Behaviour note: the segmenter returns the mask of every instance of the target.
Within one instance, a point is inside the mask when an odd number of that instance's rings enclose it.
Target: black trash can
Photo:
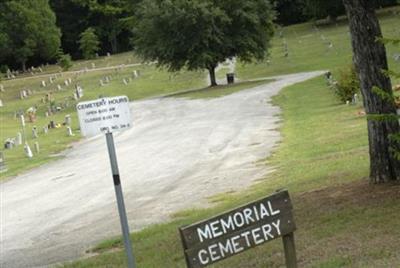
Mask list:
[[[226,75],[227,79],[227,83],[229,84],[233,84],[234,82],[234,73],[227,73]]]

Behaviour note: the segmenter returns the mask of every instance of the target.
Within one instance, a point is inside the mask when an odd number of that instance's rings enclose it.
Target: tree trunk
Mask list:
[[[372,89],[375,86],[392,95],[393,93],[390,79],[382,73],[382,69],[387,71],[388,67],[385,47],[381,42],[377,42],[376,38],[382,37],[380,26],[373,7],[373,1],[365,0],[343,0],[346,10],[349,22],[353,52],[353,60],[357,70],[361,83],[361,90],[364,101],[364,105],[367,115],[371,115],[396,114],[396,108],[393,102],[383,98],[374,93]],[[400,132],[400,127],[397,120],[375,120],[369,117],[368,122],[369,148],[370,158],[370,179],[372,183],[381,183],[396,180],[400,180],[400,161],[396,159],[392,151],[393,147],[399,149],[399,145],[389,137]]]
[[[216,86],[217,86],[216,77],[215,70],[216,66],[214,64],[212,67],[211,65],[208,69],[210,78],[211,87]]]

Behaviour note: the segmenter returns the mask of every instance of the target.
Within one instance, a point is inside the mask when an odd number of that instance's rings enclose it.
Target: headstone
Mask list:
[[[0,107],[3,107],[3,103],[1,99],[0,100]]]
[[[73,98],[75,101],[79,100],[79,99],[76,92],[74,93],[73,94]]]
[[[43,79],[41,82],[41,86],[44,87],[46,87],[46,83]]]
[[[43,73],[43,69],[40,67],[38,68],[40,73]]]
[[[43,132],[44,134],[48,134],[48,126],[44,126],[43,128]]]
[[[100,79],[99,82],[100,82],[100,86],[103,87],[104,85],[104,83],[102,79]]]
[[[105,78],[105,82],[108,83],[110,82],[110,79],[107,75]]]
[[[26,143],[24,147],[24,149],[25,153],[28,158],[32,158],[33,156],[32,152],[28,144]]]
[[[58,83],[57,88],[60,92],[62,89],[61,85],[59,84]]]
[[[54,121],[50,121],[48,128],[50,129],[54,129],[55,127],[55,122]]]
[[[35,125],[32,129],[32,137],[34,138],[38,138],[38,134],[36,126]]]
[[[1,84],[0,85],[0,92],[5,92],[4,86]]]
[[[395,61],[400,61],[400,54],[395,54],[393,57]]]
[[[0,173],[5,172],[8,170],[5,160],[4,154],[3,151],[0,151]]]
[[[358,95],[356,94],[355,93],[352,99],[352,104],[355,105],[358,103]]]
[[[34,142],[34,145],[35,153],[38,154],[40,153],[40,149],[39,142],[35,141],[37,142]]]
[[[127,79],[123,78],[123,80],[122,80],[124,84],[125,85],[129,84],[128,83]]]
[[[95,53],[95,57],[98,58],[99,58],[99,54],[97,53]]]
[[[133,73],[133,78],[137,78],[138,77],[138,73],[137,70],[134,70]]]
[[[107,57],[110,57],[111,55],[108,51],[107,53]]]
[[[69,85],[70,84],[72,84],[72,78],[68,78]]]
[[[92,70],[93,69],[97,68],[96,67],[95,63],[91,63]]]
[[[51,76],[50,75],[49,80],[50,84],[53,84],[54,80],[55,79]]]
[[[22,136],[21,132],[18,132],[16,136],[16,137],[15,141],[16,140],[15,144],[18,145],[22,145]]]
[[[13,139],[10,138],[6,139],[6,140],[4,144],[4,149],[7,149],[8,150],[13,148],[15,144],[15,141]]]
[[[72,130],[70,126],[68,126],[67,129],[67,135],[70,136],[74,136],[72,132]]]
[[[65,116],[65,125],[70,126],[71,124],[71,116],[72,115],[68,114],[66,115]]]
[[[69,85],[69,81],[67,80],[64,81],[65,86],[68,86]]]
[[[82,86],[81,88],[78,84],[76,87],[76,88],[75,92],[76,90],[76,95],[78,99],[82,98],[83,96],[83,91]]]

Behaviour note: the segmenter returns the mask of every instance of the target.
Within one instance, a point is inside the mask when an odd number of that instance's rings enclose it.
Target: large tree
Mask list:
[[[157,61],[160,66],[165,66],[171,71],[176,71],[185,67],[190,70],[205,69],[209,71],[212,86],[216,85],[215,69],[219,63],[224,61],[228,58],[237,57],[245,61],[250,61],[254,59],[263,59],[273,32],[273,19],[274,15],[268,0],[253,0],[249,1],[235,0],[170,0],[166,1],[156,0],[144,0],[138,8],[136,25],[134,33],[134,42],[137,52],[146,60]]]
[[[0,51],[0,58],[5,58],[10,62],[16,62],[20,64],[23,70],[25,70],[27,61],[34,57],[44,60],[49,60],[54,59],[57,54],[60,44],[60,39],[61,33],[55,24],[56,18],[49,5],[48,0],[21,0],[17,1],[7,1],[0,3],[0,26],[1,30],[0,39],[5,40]]]
[[[370,176],[371,182],[376,183],[386,182],[396,180],[400,180],[400,161],[394,155],[393,150],[399,150],[399,144],[391,137],[396,134],[400,133],[400,127],[397,120],[384,120],[387,115],[396,115],[396,108],[394,102],[378,93],[374,88],[378,88],[384,92],[386,96],[393,96],[392,88],[390,78],[382,71],[388,69],[387,57],[384,45],[376,39],[382,38],[379,22],[376,16],[373,3],[368,0],[343,0],[349,21],[353,52],[353,58],[361,83],[361,90],[368,119],[368,127],[370,155]]]

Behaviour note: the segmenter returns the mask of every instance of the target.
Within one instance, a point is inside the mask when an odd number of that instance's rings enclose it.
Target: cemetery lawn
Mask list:
[[[237,64],[236,68],[236,72],[239,78],[244,79],[249,79],[300,72],[320,70],[327,70],[336,71],[344,66],[351,64],[352,58],[351,43],[347,22],[342,16],[336,25],[319,26],[316,29],[313,22],[288,26],[283,28],[283,38],[279,38],[279,28],[276,32],[276,35],[271,44],[269,60],[251,64]],[[384,37],[391,38],[398,38],[400,34],[398,25],[400,25],[400,16],[392,12],[400,12],[400,6],[395,7],[383,9],[378,11],[380,23]],[[396,68],[400,71],[400,64],[394,60],[394,55],[400,53],[399,48],[392,45],[387,45],[388,58],[391,68]],[[283,41],[287,42],[289,53],[288,58],[284,57]],[[329,48],[329,41],[333,44],[333,48]]]
[[[26,134],[27,140],[32,150],[35,142],[39,142],[40,148],[40,154],[33,152],[35,156],[31,159],[25,158],[23,146],[19,146],[10,150],[4,150],[5,157],[8,168],[7,172],[0,173],[0,180],[8,178],[26,170],[39,166],[53,159],[57,159],[62,156],[61,152],[69,147],[71,143],[80,140],[79,125],[75,107],[77,102],[72,98],[74,91],[74,84],[76,83],[82,86],[84,91],[84,96],[80,101],[95,99],[101,96],[111,96],[126,95],[132,101],[155,96],[168,94],[186,89],[202,88],[206,86],[205,72],[191,72],[183,71],[177,74],[171,74],[164,70],[159,70],[153,65],[142,65],[138,66],[126,67],[118,72],[114,70],[98,70],[77,76],[71,73],[65,73],[52,84],[49,84],[49,77],[30,77],[23,79],[1,81],[5,88],[5,92],[0,92],[0,98],[3,102],[4,106],[0,108],[0,138],[2,148],[6,138],[15,138],[18,132],[22,132],[20,121],[15,116],[15,112],[19,110],[25,111],[31,107],[37,106],[37,118],[34,123],[30,123],[25,114],[26,124]],[[72,117],[72,129],[75,136],[69,137],[65,125],[57,129],[51,129],[46,136],[43,132],[43,127],[49,124],[50,120],[60,123],[64,122],[64,117],[69,113]],[[53,94],[55,106],[68,106],[60,112],[55,113],[49,117],[44,117],[50,103],[42,103],[41,99],[49,92]],[[131,81],[127,86],[123,84],[122,79],[132,77],[133,70],[140,70],[140,77]],[[27,98],[22,100],[18,96],[22,89],[30,89],[34,93]],[[100,87],[99,80],[112,74],[112,81],[104,87]],[[38,129],[39,138],[32,138],[32,129],[35,125]],[[117,55],[107,58],[107,62],[116,63],[113,57],[122,60],[121,56]],[[63,82],[69,78],[73,79],[73,85],[65,86]],[[39,85],[43,79],[48,85],[44,88]],[[97,68],[102,60],[94,60]],[[56,90],[58,84],[62,85],[62,91]],[[73,69],[84,64],[77,62]],[[130,59],[125,52],[124,60]],[[135,59],[131,52],[132,62]],[[55,68],[53,65],[45,68]]]
[[[261,162],[275,167],[276,171],[269,176],[260,180],[249,189],[238,193],[232,192],[218,195],[210,199],[213,206],[207,209],[193,209],[175,214],[171,222],[152,226],[132,235],[134,251],[138,267],[185,267],[182,248],[178,232],[178,228],[198,221],[248,202],[270,195],[277,189],[286,188],[291,193],[295,217],[298,229],[295,235],[299,267],[396,267],[400,262],[400,229],[394,226],[400,226],[399,210],[400,185],[369,185],[367,179],[369,166],[367,133],[365,116],[359,115],[362,106],[348,106],[340,104],[328,88],[323,78],[319,77],[284,89],[273,101],[283,109],[282,117],[283,121],[281,128],[283,139],[273,156]],[[281,239],[276,240],[248,251],[209,267],[281,267],[285,264]],[[90,258],[63,265],[65,267],[125,267],[125,257],[120,237],[103,242],[92,250]]]

